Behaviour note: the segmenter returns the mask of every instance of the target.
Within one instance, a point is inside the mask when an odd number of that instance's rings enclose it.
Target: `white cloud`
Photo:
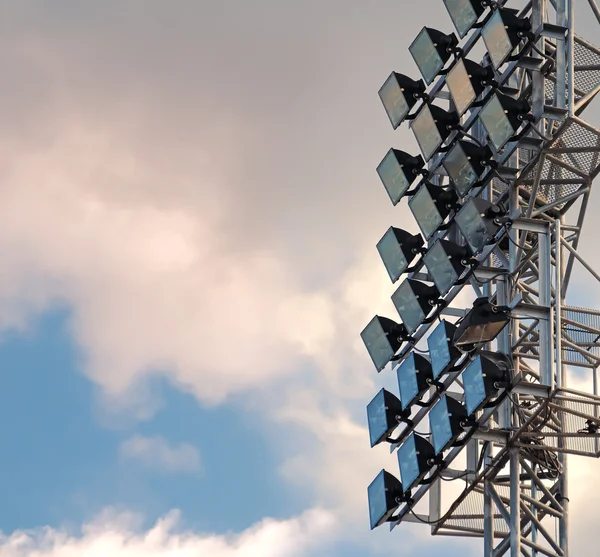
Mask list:
[[[183,443],[176,445],[170,445],[167,440],[161,437],[147,437],[136,435],[122,442],[119,451],[122,458],[137,460],[149,467],[169,472],[198,472],[201,468],[201,458],[198,449],[189,443]]]

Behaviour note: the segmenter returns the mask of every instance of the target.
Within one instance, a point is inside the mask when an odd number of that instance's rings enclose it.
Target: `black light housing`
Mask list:
[[[376,315],[363,330],[361,333],[361,337],[377,370],[380,371],[388,364],[400,347],[403,341],[408,339],[406,328],[403,324],[399,324],[390,319]]]
[[[438,239],[431,247],[423,257],[423,261],[427,269],[441,296],[445,295],[453,285],[457,284],[461,276],[465,270],[470,268],[470,254],[469,249],[465,246],[461,246],[451,241],[444,239]]]
[[[403,490],[401,482],[394,476],[385,470],[381,471],[368,487],[368,495],[371,530],[390,520],[393,514],[403,499]]]
[[[486,168],[497,166],[492,153],[488,146],[482,146],[470,141],[459,140],[454,144],[445,157],[442,163],[451,181],[451,184],[461,197],[466,196],[470,189],[476,185]]]
[[[396,130],[408,115],[413,106],[417,103],[419,99],[424,97],[426,86],[422,80],[416,81],[405,75],[394,72],[392,72],[380,89],[378,94],[384,106],[393,128]]]
[[[462,355],[462,354],[454,344],[454,339],[456,332],[456,326],[449,322],[442,320],[440,323],[427,338],[428,350],[432,368],[433,379],[436,380],[444,373],[448,372],[455,365]]]
[[[406,270],[417,255],[423,251],[424,240],[420,234],[414,235],[402,229],[390,227],[377,244],[377,249],[389,275],[392,282],[395,283]]]
[[[501,149],[516,133],[521,126],[523,122],[531,119],[529,113],[531,108],[528,102],[522,99],[517,99],[501,93],[495,92],[488,101],[479,113],[479,117],[488,134],[489,139],[497,150]]]
[[[412,488],[420,482],[423,478],[433,467],[435,454],[433,446],[425,439],[417,435],[413,432],[398,449],[397,454],[399,465],[402,484],[405,494],[409,492]]]
[[[455,50],[458,44],[458,39],[453,33],[448,35],[442,32],[432,28],[424,27],[417,36],[410,46],[409,50],[425,81],[429,85],[440,72]]]
[[[458,198],[455,191],[451,189],[447,189],[428,183],[424,183],[412,197],[409,201],[409,207],[415,218],[425,238],[428,239],[441,227],[444,221],[453,210],[457,208],[458,204]]]
[[[487,2],[480,0],[444,0],[445,5],[456,29],[462,39],[476,23],[485,10]]]
[[[388,439],[393,430],[398,427],[399,421],[397,418],[402,412],[401,402],[394,394],[382,388],[367,406],[367,414],[371,448]]]
[[[377,167],[377,172],[393,204],[396,205],[402,198],[416,179],[422,173],[425,163],[421,155],[413,156],[403,151],[391,148]]]
[[[465,405],[468,416],[472,416],[479,410],[487,405],[493,398],[497,396],[501,388],[506,386],[509,379],[509,373],[510,365],[507,355],[486,351],[481,351],[478,355],[465,369],[462,374],[462,378],[465,394]]]
[[[458,439],[458,438],[464,431],[464,425],[468,418],[465,407],[457,400],[448,394],[442,396],[438,402],[434,405],[429,414],[429,419],[435,455],[439,455]]]
[[[529,19],[519,17],[519,11],[515,9],[503,8],[497,8],[486,23],[482,30],[482,35],[491,60],[495,69],[498,69],[507,59],[522,40],[530,35],[531,27],[531,23]]]
[[[459,58],[447,74],[446,79],[446,83],[459,116],[462,116],[476,100],[478,96],[482,93],[487,86],[495,84],[494,79],[494,69],[490,66],[484,67],[477,63],[467,59]]]
[[[458,114],[453,111],[447,111],[435,105],[424,104],[412,122],[411,128],[419,145],[424,158],[427,162],[432,157],[453,131],[460,127],[460,120]]]
[[[510,309],[505,306],[497,306],[492,304],[487,297],[480,297],[473,303],[473,307],[465,317],[458,323],[454,338],[454,342],[455,346],[464,350],[469,351],[479,345],[490,342],[495,339],[510,320]]]
[[[454,221],[474,254],[478,253],[487,245],[494,243],[495,237],[503,225],[498,219],[506,213],[499,206],[480,198],[470,198],[463,206],[456,216]]]
[[[405,279],[394,293],[391,298],[399,314],[402,318],[403,322],[408,334],[412,334],[426,319],[440,299],[440,295],[437,287],[423,283],[413,279]]]
[[[408,356],[397,369],[397,377],[399,388],[401,407],[402,410],[407,410],[429,389],[430,385],[433,380],[433,376],[430,362],[424,356],[411,352]]]

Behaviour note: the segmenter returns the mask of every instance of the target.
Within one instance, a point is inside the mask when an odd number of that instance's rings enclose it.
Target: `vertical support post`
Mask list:
[[[540,333],[539,347],[540,357],[540,371],[541,383],[548,386],[553,387],[553,343],[552,319],[551,294],[551,274],[552,270],[551,261],[551,245],[550,230],[548,226],[545,232],[539,235],[539,304],[544,308],[548,308],[548,315],[546,319],[540,321],[539,329]]]
[[[490,480],[486,479],[484,481],[484,557],[493,557],[494,549],[494,518],[495,512],[494,507],[494,503],[492,499],[490,484]],[[492,447],[490,443],[485,450],[484,463],[485,468],[491,464],[492,451]]]
[[[574,55],[574,29],[575,7],[574,9],[575,0],[568,0],[568,28],[567,59],[568,81],[568,112],[570,117],[574,116],[574,106],[575,102],[574,95],[574,74],[575,70]]]
[[[569,30],[567,39],[557,39],[556,44],[557,48],[556,53],[556,75],[555,102],[557,107],[567,109],[567,67],[568,41],[571,34]],[[568,26],[567,7],[566,2],[569,0],[556,0],[556,25],[567,28]]]
[[[544,112],[545,98],[544,75],[541,71],[536,70],[532,72],[532,110],[533,116],[537,119],[542,118]],[[532,13],[531,17],[532,29],[536,32],[542,28],[545,18],[546,0],[532,0]],[[537,42],[537,46],[541,52],[545,51],[545,38],[541,36]]]
[[[521,557],[521,522],[520,518],[521,514],[520,510],[521,498],[519,450],[518,448],[512,447],[510,450],[510,539],[511,557]]]

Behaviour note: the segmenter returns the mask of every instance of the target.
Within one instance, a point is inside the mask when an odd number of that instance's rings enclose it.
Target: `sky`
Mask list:
[[[411,525],[369,532],[366,487],[382,467],[397,473],[397,463],[384,447],[369,448],[364,406],[383,385],[394,390],[392,374],[377,376],[358,335],[373,314],[395,315],[389,298],[393,290],[374,246],[389,225],[417,229],[405,206],[392,207],[374,169],[390,146],[416,151],[409,130],[392,131],[376,92],[392,70],[417,75],[406,48],[424,24],[449,31],[452,26],[440,0],[423,0],[407,9],[402,1],[177,0],[21,1],[0,5],[0,86],[3,93],[0,133],[0,434],[5,451],[0,466],[0,557],[210,557],[359,557],[386,555],[480,555],[480,542],[429,536],[427,527]],[[585,489],[595,478],[595,462],[573,461],[577,478],[571,488],[573,547],[583,557],[594,555],[587,540],[598,521],[588,511],[600,502]],[[580,250],[593,261],[595,225],[591,223]],[[595,306],[595,297],[581,296],[587,277],[577,274],[578,305]],[[596,30],[584,15],[582,36],[592,39]]]

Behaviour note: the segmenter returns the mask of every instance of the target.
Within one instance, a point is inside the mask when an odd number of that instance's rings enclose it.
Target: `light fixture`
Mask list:
[[[446,79],[446,83],[459,116],[462,116],[476,100],[488,85],[495,85],[494,79],[494,69],[490,66],[482,66],[477,63],[467,59],[459,58],[447,74]]]
[[[412,107],[417,103],[419,99],[424,97],[426,86],[422,80],[416,81],[405,75],[394,72],[393,71],[380,89],[378,93],[393,127],[396,130],[408,115]]]
[[[456,29],[462,39],[476,23],[488,4],[485,0],[444,0],[445,5]]]
[[[486,168],[498,166],[494,160],[493,155],[489,147],[479,145],[470,141],[459,140],[454,144],[445,157],[442,163],[451,181],[451,183],[461,197],[466,196],[470,189],[475,186]]]
[[[408,356],[397,369],[397,377],[399,388],[401,407],[402,410],[408,410],[429,388],[433,377],[430,363],[424,356],[411,352]]]
[[[442,396],[438,402],[434,405],[429,414],[429,419],[435,455],[439,455],[458,439],[458,438],[464,431],[464,425],[467,419],[466,409],[460,402],[448,394]]]
[[[410,264],[418,254],[422,252],[424,243],[422,236],[418,234],[414,235],[404,230],[391,226],[377,244],[377,249],[389,275],[393,283],[397,281],[404,272],[408,269]]]
[[[409,201],[409,207],[414,216],[421,231],[427,240],[441,227],[445,219],[458,205],[458,198],[455,191],[451,189],[447,189],[428,183],[424,183],[412,197]]]
[[[382,388],[367,406],[367,416],[371,447],[372,447],[388,439],[393,430],[397,428],[399,423],[397,416],[402,415],[402,409],[401,402],[394,394]]]
[[[454,221],[467,242],[474,255],[479,253],[485,246],[495,242],[495,238],[502,227],[500,219],[505,213],[499,206],[480,198],[470,198],[463,206],[455,217]]]
[[[495,69],[497,69],[505,62],[512,52],[524,38],[529,36],[531,29],[531,23],[529,19],[519,17],[519,13],[517,9],[497,8],[482,29],[482,35],[491,60]]]
[[[413,279],[405,279],[394,293],[391,298],[402,320],[408,334],[412,334],[425,320],[434,307],[438,304],[440,297],[437,287],[423,283]]]
[[[449,322],[442,320],[428,337],[427,340],[429,355],[431,363],[433,379],[437,380],[443,373],[450,371],[463,354],[458,350],[454,344],[454,338],[456,331],[456,326]]]
[[[402,198],[409,189],[411,185],[422,172],[425,163],[421,155],[413,156],[403,151],[395,149],[390,149],[377,168],[377,172],[393,204],[396,205]]]
[[[435,455],[433,446],[427,440],[413,432],[398,449],[397,454],[400,469],[401,481],[403,487],[404,493],[408,493],[412,488],[420,482],[423,478],[433,467]]]
[[[497,396],[500,390],[508,384],[510,364],[508,355],[485,351],[481,351],[477,356],[465,369],[462,374],[462,378],[465,394],[465,405],[468,416],[472,416],[479,410],[490,402],[490,400]]]
[[[361,337],[377,370],[380,371],[385,367],[394,356],[396,352],[400,347],[403,341],[409,339],[405,326],[385,317],[375,316],[364,329],[361,333]]]
[[[488,134],[489,139],[497,150],[501,149],[516,133],[524,121],[532,119],[529,113],[531,108],[527,100],[517,99],[501,93],[495,92],[488,101],[479,113],[479,117]]]
[[[429,85],[441,71],[448,60],[456,49],[458,42],[457,37],[453,34],[448,35],[435,29],[424,27],[410,46],[409,50],[425,81]]]
[[[455,346],[467,351],[494,340],[510,320],[510,309],[505,306],[497,306],[491,303],[487,297],[479,297],[473,304],[473,308],[458,323],[454,338],[454,342]]]
[[[403,491],[401,482],[394,476],[385,470],[381,471],[368,487],[368,494],[370,521],[371,530],[389,520],[403,499]]]
[[[449,112],[435,105],[424,104],[412,122],[411,128],[419,145],[424,158],[427,162],[432,157],[453,131],[460,127],[459,115],[453,111]]]
[[[444,239],[438,239],[431,247],[423,257],[423,261],[427,269],[441,296],[445,295],[453,285],[457,284],[461,276],[465,270],[471,268],[470,263],[470,254],[469,249],[465,246],[461,246],[451,241]]]

